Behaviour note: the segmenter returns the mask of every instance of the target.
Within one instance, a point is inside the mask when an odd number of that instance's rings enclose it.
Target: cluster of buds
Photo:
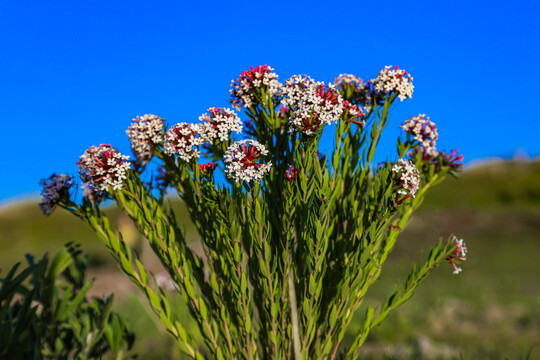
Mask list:
[[[407,153],[411,160],[415,161],[418,157],[419,152],[420,154],[419,158],[423,161],[422,162],[428,165],[436,163],[437,156],[432,156],[432,154],[427,152],[426,148],[419,145],[416,146],[415,146]]]
[[[341,92],[342,96],[348,100],[352,101],[361,105],[367,108],[371,108],[372,106],[374,96],[372,83],[371,79],[364,82],[361,78],[351,74],[341,74],[336,78],[334,79],[334,83]]]
[[[201,135],[201,129],[199,124],[178,123],[169,129],[166,134],[164,150],[168,155],[172,155],[178,152],[178,156],[183,160],[187,162],[194,158],[198,158],[200,154],[198,147],[205,141]]]
[[[438,131],[435,123],[431,121],[425,114],[421,114],[408,119],[404,122],[400,127],[404,130],[412,135],[414,139],[419,142],[429,156],[434,157],[438,156],[438,151],[436,149],[436,142],[438,138]]]
[[[208,162],[210,163],[200,164],[198,165],[199,171],[204,174],[212,174],[213,172],[216,168],[218,164],[213,162]]]
[[[287,170],[285,175],[288,182],[290,182],[294,181],[297,177],[299,173],[299,172],[294,166],[290,165],[289,165],[289,169]]]
[[[282,93],[286,96],[282,101],[283,104],[292,108],[293,112],[290,118],[292,126],[290,132],[296,130],[307,135],[311,135],[319,133],[325,124],[330,124],[337,121],[344,111],[343,99],[337,90],[333,85],[326,86],[321,82],[313,82],[308,76],[300,77],[295,76],[293,80],[285,85]]]
[[[414,198],[419,186],[420,181],[419,172],[412,162],[403,159],[399,159],[397,163],[394,164],[392,171],[394,174],[393,178],[394,184],[398,189],[397,191],[396,206],[401,205],[404,201],[410,197]]]
[[[131,165],[128,160],[129,156],[123,155],[116,149],[107,144],[102,144],[98,146],[92,146],[85,151],[77,163],[83,184],[83,194],[91,199],[102,193],[107,192],[111,186],[114,190],[118,190],[122,188],[122,184],[126,177],[126,172],[130,169]]]
[[[458,240],[456,236],[453,236],[451,240],[452,244],[455,248],[452,252],[448,258],[448,260],[451,264],[454,269],[453,274],[459,274],[462,270],[461,268],[457,267],[456,262],[459,261],[465,261],[466,259],[467,249],[466,245],[462,239]]]
[[[450,174],[454,176],[463,171],[463,155],[459,153],[456,149],[449,153],[442,151],[436,154],[430,153],[423,147],[417,144],[408,154],[412,161],[421,160],[421,164],[426,167],[422,172],[428,172],[427,168],[434,165],[434,172],[439,173],[442,169],[447,167]]]
[[[130,141],[133,152],[138,163],[143,164],[149,161],[152,157],[156,146],[163,143],[164,129],[164,119],[156,115],[147,114],[140,117],[136,117],[126,131]]]
[[[412,81],[413,77],[404,70],[400,69],[396,65],[394,69],[390,66],[386,66],[385,69],[381,70],[376,78],[372,81],[375,90],[382,93],[396,93],[402,102],[406,98],[411,98],[414,87]]]
[[[274,69],[264,64],[243,72],[237,80],[232,80],[231,85],[230,93],[232,97],[230,101],[231,105],[240,112],[243,105],[247,108],[251,107],[256,99],[256,90],[264,88],[265,86],[271,96],[274,96],[278,91],[280,84],[276,73],[272,72]]]
[[[271,162],[265,163],[260,162],[262,157],[268,155],[268,150],[261,144],[254,140],[242,140],[234,143],[228,148],[224,157],[225,171],[229,177],[233,178],[236,182],[245,181],[251,181],[260,182],[265,174],[269,171],[272,165]]]
[[[242,133],[242,121],[234,111],[229,109],[212,107],[208,109],[207,113],[201,115],[199,119],[201,122],[200,126],[202,130],[202,137],[207,141],[212,142],[216,139],[223,141],[228,140],[230,134],[233,130],[237,133]]]
[[[343,101],[344,108],[343,115],[344,120],[347,122],[355,123],[356,124],[362,128],[365,126],[365,120],[362,119],[365,115],[364,111],[358,106],[349,102],[350,101],[344,100],[346,101]]]
[[[443,151],[439,154],[440,165],[449,167],[449,171],[454,174],[459,173],[463,171],[463,163],[464,159],[463,155],[459,153],[457,149],[453,149],[451,153],[447,153]]]
[[[69,190],[73,184],[73,178],[67,175],[61,174],[58,175],[54,174],[47,179],[41,179],[40,184],[44,187],[41,193],[42,197],[42,201],[40,202],[39,206],[43,214],[47,215],[51,213],[56,205],[61,201],[69,198]]]

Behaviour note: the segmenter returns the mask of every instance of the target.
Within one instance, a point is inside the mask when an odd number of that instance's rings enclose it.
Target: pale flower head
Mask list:
[[[311,86],[316,83],[312,78],[306,75],[295,75],[286,80],[285,84],[280,88],[279,93],[282,97],[281,103],[288,109],[293,109],[301,102],[304,97],[305,90]]]
[[[232,80],[230,92],[231,96],[230,104],[237,110],[240,111],[243,106],[247,108],[251,107],[254,103],[256,99],[255,92],[259,89],[266,88],[271,96],[274,96],[277,92],[280,85],[277,74],[273,72],[274,69],[266,65],[259,65],[243,72],[237,80]]]
[[[294,76],[288,80],[282,89],[281,93],[283,97],[282,103],[292,109],[292,114],[289,119],[291,123],[290,132],[296,131],[308,135],[313,135],[318,133],[323,130],[324,125],[329,125],[338,121],[344,110],[343,99],[333,84],[326,86],[321,82],[314,82],[311,78],[305,76]]]
[[[419,172],[411,161],[400,159],[394,165],[392,169],[394,185],[398,188],[397,193],[396,205],[401,205],[404,201],[410,197],[414,198],[419,186],[420,181]]]
[[[400,69],[396,65],[393,70],[391,66],[387,66],[382,70],[380,71],[378,75],[373,81],[374,89],[379,92],[389,94],[395,92],[402,102],[406,98],[411,98],[414,87],[412,81],[413,77],[404,70]]]
[[[198,147],[205,141],[201,135],[201,127],[199,124],[179,123],[169,129],[166,134],[164,148],[165,153],[169,155],[177,154],[183,160],[187,162],[194,158],[198,158],[200,154]]]
[[[216,139],[224,141],[228,140],[231,132],[242,133],[242,121],[233,110],[224,108],[215,108],[213,107],[208,109],[207,113],[202,114],[199,118],[201,122],[200,127],[202,132],[201,135],[206,141],[212,142]]]
[[[126,131],[130,141],[133,152],[137,160],[142,163],[147,162],[152,158],[156,146],[163,143],[164,133],[165,128],[164,123],[164,119],[156,115],[148,114],[141,116],[137,116]]]
[[[260,182],[265,174],[269,172],[272,165],[271,162],[265,163],[262,162],[263,158],[268,155],[268,150],[261,144],[255,140],[248,140],[235,141],[227,150],[224,159],[225,167],[226,165],[225,171],[229,177],[233,178],[236,182],[245,181],[251,181]]]
[[[126,178],[126,174],[132,165],[128,162],[129,156],[123,155],[116,149],[107,144],[102,144],[99,146],[91,146],[81,155],[78,163],[80,176],[83,182],[83,188],[86,192],[90,191],[99,194],[107,191],[111,186],[113,190],[118,190],[122,188],[123,182]]]
[[[416,141],[425,149],[427,154],[432,157],[436,157],[438,155],[438,151],[436,149],[436,142],[438,139],[438,131],[435,123],[431,121],[425,114],[421,114],[408,119],[404,122],[400,127],[407,132],[411,134]]]

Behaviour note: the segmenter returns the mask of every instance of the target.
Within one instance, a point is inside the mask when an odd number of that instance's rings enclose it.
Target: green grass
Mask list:
[[[449,265],[436,269],[409,302],[391,314],[387,322],[372,332],[365,346],[362,359],[420,359],[424,357],[421,347],[422,339],[427,339],[441,354],[448,350],[454,357],[468,359],[540,359],[540,345],[535,347],[540,340],[540,218],[540,162],[524,163],[500,162],[468,169],[458,181],[450,179],[431,191],[422,207],[399,239],[395,249],[390,256],[380,279],[368,294],[367,303],[377,304],[391,292],[397,283],[406,277],[413,261],[422,261],[439,237],[447,238],[452,233],[465,240],[469,249],[468,260],[462,264],[463,272],[456,276]],[[0,209],[0,268],[6,269],[22,258],[27,251],[39,257],[44,251],[53,252],[69,241],[81,242],[84,250],[90,254],[91,264],[97,269],[118,272],[100,240],[80,222],[63,211],[56,211],[48,218],[40,214],[36,203],[24,203]],[[117,310],[126,316],[138,335],[137,350],[143,359],[175,358],[178,353],[157,320],[151,316],[148,307],[139,296],[118,294],[116,304]],[[197,235],[192,225],[186,222],[188,215],[181,202],[175,201],[173,205],[179,221],[185,225],[188,238],[197,241]],[[109,210],[113,219],[121,224],[121,217],[116,210]]]

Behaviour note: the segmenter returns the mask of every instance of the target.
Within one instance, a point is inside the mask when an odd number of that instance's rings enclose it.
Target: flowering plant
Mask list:
[[[466,248],[462,240],[452,237],[435,245],[423,265],[414,266],[406,281],[378,307],[367,307],[360,328],[346,348],[343,343],[345,333],[371,285],[376,281],[399,235],[429,189],[449,175],[456,175],[461,169],[461,155],[436,151],[437,128],[425,115],[414,116],[401,126],[406,135],[397,142],[397,159],[374,166],[376,148],[395,100],[410,98],[413,92],[412,77],[402,69],[385,67],[374,80],[365,81],[353,75],[342,74],[331,84],[326,85],[305,75],[293,76],[281,84],[272,68],[264,65],[243,72],[231,85],[231,105],[238,110],[244,109],[245,127],[233,109],[210,108],[197,123],[179,123],[164,131],[162,119],[151,114],[137,118],[128,131],[136,159],[131,169],[127,158],[109,145],[93,146],[82,155],[79,164],[84,193],[82,204],[76,204],[68,195],[73,178],[57,175],[44,182],[42,209],[48,214],[56,204],[63,207],[87,223],[103,240],[123,271],[146,295],[153,309],[185,354],[194,359],[210,358],[223,359],[355,359],[370,330],[383,322],[391,311],[411,297],[418,284],[439,264],[449,261],[456,271],[459,261],[465,260]],[[161,288],[99,208],[104,198],[112,199],[122,211],[130,217],[147,240],[176,285],[168,290]],[[173,212],[165,202],[166,188],[173,188],[184,201],[202,240],[204,257],[191,250]],[[169,301],[170,291],[176,291],[184,298],[205,342],[204,348],[196,344]],[[319,144],[323,130],[334,125],[334,149],[320,153]],[[151,157],[159,166],[159,172],[151,186],[141,181]],[[226,176],[226,183],[218,184],[216,174],[219,168]],[[201,149],[210,162],[200,164]]]

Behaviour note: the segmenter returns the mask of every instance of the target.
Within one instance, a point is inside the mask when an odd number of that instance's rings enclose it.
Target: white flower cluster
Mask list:
[[[293,125],[300,131],[308,135],[312,135],[322,128],[323,124],[329,125],[334,122],[337,122],[344,110],[343,99],[332,84],[325,88],[324,83],[317,83],[308,87],[304,93],[302,98],[293,113],[290,119]]]
[[[54,208],[60,201],[64,197],[69,195],[69,189],[73,184],[72,177],[62,174],[57,175],[53,174],[49,179],[42,179],[41,182],[43,189],[41,193],[42,197],[42,201],[40,202],[39,206],[43,214],[47,215],[51,213]]]
[[[281,103],[285,106],[289,108],[294,109],[301,100],[306,89],[314,84],[315,82],[312,78],[306,75],[295,75],[290,77],[281,88],[279,94],[282,98]]]
[[[411,98],[414,87],[412,81],[413,77],[404,70],[400,69],[396,66],[393,70],[391,66],[386,66],[385,69],[381,70],[378,75],[373,81],[373,84],[376,91],[387,93],[396,92],[402,102],[405,98]]]
[[[231,104],[236,110],[240,111],[243,105],[248,108],[252,106],[255,99],[254,90],[267,85],[269,94],[273,96],[276,94],[281,84],[277,81],[278,75],[271,71],[275,70],[265,64],[250,69],[243,72],[237,80],[232,80],[230,92],[232,99],[230,100]]]
[[[333,122],[337,122],[344,110],[343,99],[334,85],[330,84],[326,87],[323,82],[316,82],[306,75],[295,75],[286,81],[286,84],[281,88],[282,104],[290,107],[293,111],[290,120],[294,127],[291,127],[291,131],[297,130],[307,135],[312,135],[322,129],[324,123],[328,125]]]
[[[179,123],[172,127],[167,131],[164,146],[164,150],[169,156],[177,153],[182,160],[188,162],[193,158],[198,158],[200,153],[198,148],[204,141],[203,137],[199,136],[202,132],[199,124]]]
[[[222,141],[228,140],[231,132],[242,133],[242,121],[239,117],[233,110],[222,108],[215,108],[213,107],[208,109],[208,113],[203,114],[198,118],[201,122],[202,136],[205,140],[211,142],[218,138]]]
[[[80,157],[78,164],[79,168],[79,172],[84,183],[82,188],[88,188],[94,192],[106,192],[112,186],[114,191],[122,188],[122,184],[126,177],[126,173],[130,168],[129,156],[123,155],[108,144],[102,144],[99,146],[92,146],[85,151]]]
[[[145,161],[149,160],[152,156],[155,146],[163,142],[164,128],[164,119],[156,115],[147,114],[140,117],[136,117],[126,131],[131,143],[132,148],[135,155],[138,159]]]
[[[413,163],[407,160],[399,159],[397,163],[393,165],[392,171],[396,174],[397,178],[397,185],[401,188],[396,192],[399,194],[404,195],[407,197],[411,196],[414,198],[419,186],[420,181],[419,172]],[[402,201],[406,199],[402,199]]]
[[[224,157],[224,162],[226,166],[225,170],[228,176],[232,178],[237,182],[244,181],[251,181],[260,182],[265,174],[270,171],[272,165],[271,161],[265,164],[259,162],[261,157],[268,155],[268,150],[261,144],[254,140],[242,140],[234,143],[228,148]]]
[[[420,143],[425,150],[427,155],[434,157],[438,156],[438,151],[436,149],[436,142],[438,139],[438,131],[435,123],[431,121],[425,114],[421,114],[408,119],[400,127],[414,136],[414,139]]]

